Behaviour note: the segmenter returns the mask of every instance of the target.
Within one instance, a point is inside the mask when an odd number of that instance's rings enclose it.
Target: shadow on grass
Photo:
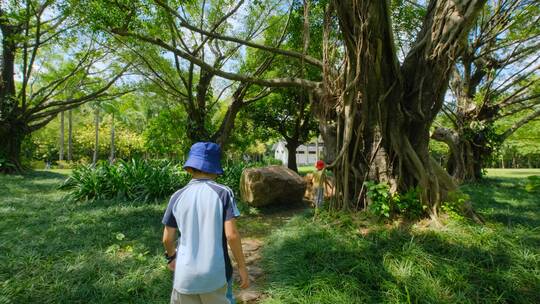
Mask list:
[[[256,213],[252,214],[248,214],[248,210],[244,211],[243,214],[237,222],[240,231],[243,238],[263,238],[268,236],[273,231],[278,228],[283,226],[291,217],[306,212],[309,208],[308,204],[304,203],[290,204],[286,205],[282,204],[273,206],[262,207],[257,209]]]
[[[507,244],[494,242],[481,246],[446,238],[434,232],[420,232],[401,228],[373,230],[364,237],[303,218],[297,218],[271,237],[263,253],[265,267],[268,272],[268,285],[266,290],[270,296],[268,302],[297,303],[485,303],[505,302],[512,303],[537,303],[540,299],[540,281],[534,274],[534,266],[528,265],[527,261],[519,260],[512,256]]]
[[[487,178],[479,182],[465,185],[461,188],[470,195],[474,207],[490,222],[497,222],[507,226],[518,225],[533,227],[540,227],[540,197],[539,193],[530,192],[524,191],[524,180],[517,178]]]

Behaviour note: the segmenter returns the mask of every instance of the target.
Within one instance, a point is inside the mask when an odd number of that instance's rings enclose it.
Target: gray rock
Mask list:
[[[301,203],[306,189],[306,183],[303,178],[293,171],[283,166],[271,166],[260,168],[248,168],[243,171],[240,183],[240,188],[242,199],[248,204],[255,207],[277,204],[284,204]]]

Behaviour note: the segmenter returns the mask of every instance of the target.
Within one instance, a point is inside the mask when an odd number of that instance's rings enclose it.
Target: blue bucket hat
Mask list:
[[[220,146],[215,143],[211,142],[198,142],[193,144],[191,148],[189,153],[188,158],[183,167],[184,169],[190,167],[199,170],[203,172],[217,174],[224,174],[221,165],[221,150]]]

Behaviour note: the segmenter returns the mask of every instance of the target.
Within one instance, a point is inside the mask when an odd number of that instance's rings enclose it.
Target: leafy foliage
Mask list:
[[[73,170],[72,175],[62,184],[61,189],[70,190],[69,199],[76,201],[87,201],[117,199],[125,199],[135,201],[151,201],[165,198],[176,190],[184,186],[189,180],[189,174],[181,172],[179,165],[167,160],[143,160],[133,159],[130,161],[120,161],[116,164],[112,165],[106,162],[99,162],[95,168],[88,166],[81,166]]]
[[[463,210],[465,203],[471,198],[466,194],[460,191],[455,191],[450,193],[449,194],[448,199],[442,203],[441,208],[449,217],[455,220],[463,220],[464,218],[463,214]]]
[[[189,141],[186,135],[185,129],[188,121],[186,113],[179,108],[175,107],[168,110],[161,111],[158,115],[150,120],[146,129],[143,134],[146,149],[150,152],[160,155],[174,155],[183,154],[185,147],[189,147]]]
[[[191,178],[189,174],[183,170],[179,163],[168,160],[149,160],[133,159],[129,161],[121,160],[112,165],[107,162],[100,162],[94,167],[87,165],[82,165],[74,169],[71,176],[67,178],[60,188],[64,190],[69,190],[68,198],[73,201],[118,200],[126,200],[142,202],[154,201],[166,198],[179,189],[185,186]],[[230,187],[238,198],[240,194],[240,178],[243,170],[248,167],[257,167],[275,163],[271,159],[268,163],[254,162],[230,162],[223,167],[224,174],[218,177],[217,181]]]
[[[390,216],[392,202],[389,187],[386,183],[377,183],[374,181],[368,181],[363,184],[367,187],[367,196],[370,200],[369,208],[375,215],[382,216],[389,218]]]
[[[417,218],[423,215],[425,210],[419,199],[419,188],[412,189],[402,194],[397,192],[393,194],[390,193],[390,189],[387,183],[377,183],[373,181],[367,181],[363,184],[367,187],[367,196],[370,200],[369,209],[374,215],[381,216],[388,218],[398,215],[402,215],[409,218]]]

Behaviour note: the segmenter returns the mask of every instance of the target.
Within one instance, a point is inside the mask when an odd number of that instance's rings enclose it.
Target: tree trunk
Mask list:
[[[110,155],[109,160],[111,164],[114,163],[115,159],[115,116],[113,111],[111,118],[111,132]]]
[[[455,62],[456,55],[473,21],[484,2],[471,0],[458,4],[451,1],[430,1],[424,23],[416,42],[400,67],[395,51],[388,5],[388,1],[349,0],[332,2],[337,13],[346,51],[345,73],[340,87],[335,87],[332,81],[325,81],[328,109],[339,110],[336,124],[337,154],[333,163],[329,165],[336,179],[336,196],[330,207],[344,210],[358,208],[363,202],[365,194],[364,181],[369,180],[388,183],[392,192],[405,192],[419,187],[421,194],[420,199],[428,208],[432,217],[436,218],[439,205],[448,192],[458,188],[451,178],[430,156],[428,148],[430,127],[442,106],[449,79],[448,72]]]
[[[59,146],[59,161],[63,161],[64,159],[64,112],[61,112],[60,115],[60,127]]]
[[[95,127],[95,135],[94,150],[93,155],[92,166],[95,166],[97,162],[98,158],[99,146],[99,108],[96,107],[94,115],[95,115],[94,119]]]
[[[479,142],[473,142],[467,139],[463,134],[459,134],[455,131],[445,128],[437,127],[431,136],[432,139],[446,143],[450,149],[446,166],[447,171],[457,182],[474,181],[481,179],[482,175],[482,172],[485,147],[481,147]]]
[[[211,139],[213,141],[219,144],[223,148],[221,149],[226,149],[227,144],[229,140],[231,134],[234,128],[235,122],[236,117],[243,105],[243,100],[244,95],[239,96],[241,97],[233,96],[233,101],[227,110],[224,118],[221,123],[220,127],[214,134]]]
[[[24,131],[24,127],[15,128],[12,126],[8,128],[7,126],[0,125],[0,173],[21,173],[23,169],[20,158],[21,148],[22,142],[27,133]]]
[[[68,110],[68,144],[67,159],[70,163],[72,161],[73,153],[73,138],[72,128],[73,124],[72,115],[72,109]]]
[[[288,153],[288,165],[287,163],[288,168],[296,172],[298,172],[297,162],[296,157],[296,151],[299,145],[298,141],[292,140],[287,140],[286,146]]]

